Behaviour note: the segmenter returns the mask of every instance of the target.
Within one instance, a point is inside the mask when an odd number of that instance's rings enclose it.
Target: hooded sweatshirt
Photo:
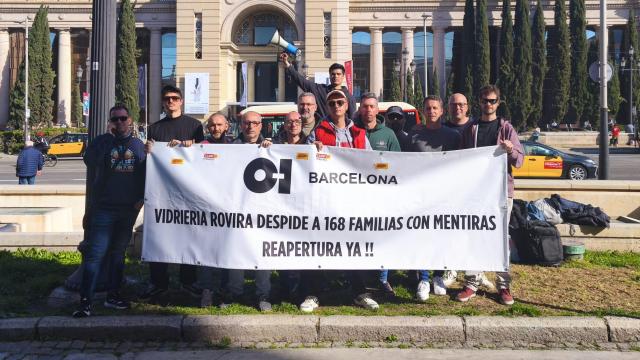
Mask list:
[[[511,141],[513,145],[513,149],[512,153],[507,155],[508,165],[508,197],[513,199],[514,191],[514,182],[512,172],[512,167],[520,168],[522,166],[524,157],[524,150],[519,140],[517,132],[509,122],[501,117],[493,121],[499,121],[498,135],[496,145],[499,145],[501,141],[507,140]],[[462,137],[461,148],[465,149],[478,147],[477,131],[479,120],[475,120],[472,124],[465,129]]]

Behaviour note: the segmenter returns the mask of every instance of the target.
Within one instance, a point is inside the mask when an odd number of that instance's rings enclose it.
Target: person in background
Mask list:
[[[36,176],[42,175],[42,170],[44,163],[44,158],[42,152],[36,149],[32,141],[26,141],[25,146],[19,153],[16,163],[16,177],[18,177],[18,184],[23,185],[34,185]]]

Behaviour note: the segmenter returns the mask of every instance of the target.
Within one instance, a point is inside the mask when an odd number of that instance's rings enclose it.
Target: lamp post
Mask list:
[[[407,85],[408,85],[406,80],[407,76],[406,71],[407,73],[408,61],[408,57],[409,53],[408,49],[404,48],[402,51],[402,61],[401,76],[402,76],[401,80],[401,84],[403,84],[403,101],[407,103]]]
[[[428,68],[427,63],[428,65],[427,46],[427,19],[431,17],[431,15],[426,13],[422,13],[423,22],[423,26],[424,42],[423,46],[424,60],[424,85],[425,89],[424,93],[424,97],[428,97]]]
[[[599,54],[600,62],[600,117],[599,150],[599,161],[598,178],[601,180],[607,180],[609,177],[609,166],[608,162],[609,154],[608,130],[607,125],[608,121],[607,84],[606,77],[608,60],[608,56],[607,52],[608,48],[607,9],[607,0],[600,0],[600,50]]]
[[[622,69],[622,71],[629,71],[629,90],[628,109],[628,123],[633,125],[633,107],[634,109],[633,102],[633,71],[640,70],[640,60],[634,69],[634,50],[631,46],[629,50],[629,55],[628,68],[626,69]],[[621,62],[621,66],[624,68],[626,63],[626,59],[622,58]]]
[[[73,99],[74,102],[80,100],[81,104],[82,102],[82,95],[80,91],[80,83],[84,72],[82,66],[78,65],[76,69],[76,80],[77,94],[80,99]],[[77,126],[79,129],[82,125],[82,116],[79,117],[81,118],[76,118]],[[73,113],[75,113],[76,109],[74,104]]]

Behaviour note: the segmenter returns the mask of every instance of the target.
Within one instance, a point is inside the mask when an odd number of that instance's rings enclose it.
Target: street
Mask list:
[[[60,158],[55,167],[45,167],[42,176],[37,177],[36,184],[84,184],[86,176],[86,169],[84,164],[80,158]],[[610,180],[640,180],[640,150],[629,148],[610,149]],[[0,185],[5,184],[17,184],[17,179],[15,175],[15,170],[16,156],[12,155],[0,154]],[[570,149],[563,149],[574,153],[583,154],[588,156],[598,163],[598,155],[597,148],[574,148]]]

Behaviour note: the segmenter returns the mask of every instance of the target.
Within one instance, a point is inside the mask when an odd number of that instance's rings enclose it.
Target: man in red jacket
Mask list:
[[[323,145],[332,146],[365,149],[372,150],[371,146],[366,136],[366,131],[356,126],[352,120],[347,116],[348,103],[348,99],[344,92],[340,90],[333,90],[327,94],[327,102],[329,110],[329,115],[321,121],[315,129],[309,135],[307,139],[307,144],[315,144],[320,152]]]
[[[320,152],[324,146],[332,146],[371,150],[371,146],[366,136],[366,131],[354,125],[353,121],[347,117],[348,99],[344,92],[340,90],[333,90],[327,94],[327,101],[329,112],[328,117],[322,120],[318,126],[312,131],[307,139],[307,144],[315,144]],[[349,270],[348,275],[351,281],[352,291],[354,298],[354,303],[357,305],[367,309],[374,310],[379,308],[378,304],[366,290],[365,284],[369,275],[369,271],[363,271]],[[301,305],[301,310],[305,312],[310,312],[320,305],[317,298],[311,294],[307,294],[305,300]]]

